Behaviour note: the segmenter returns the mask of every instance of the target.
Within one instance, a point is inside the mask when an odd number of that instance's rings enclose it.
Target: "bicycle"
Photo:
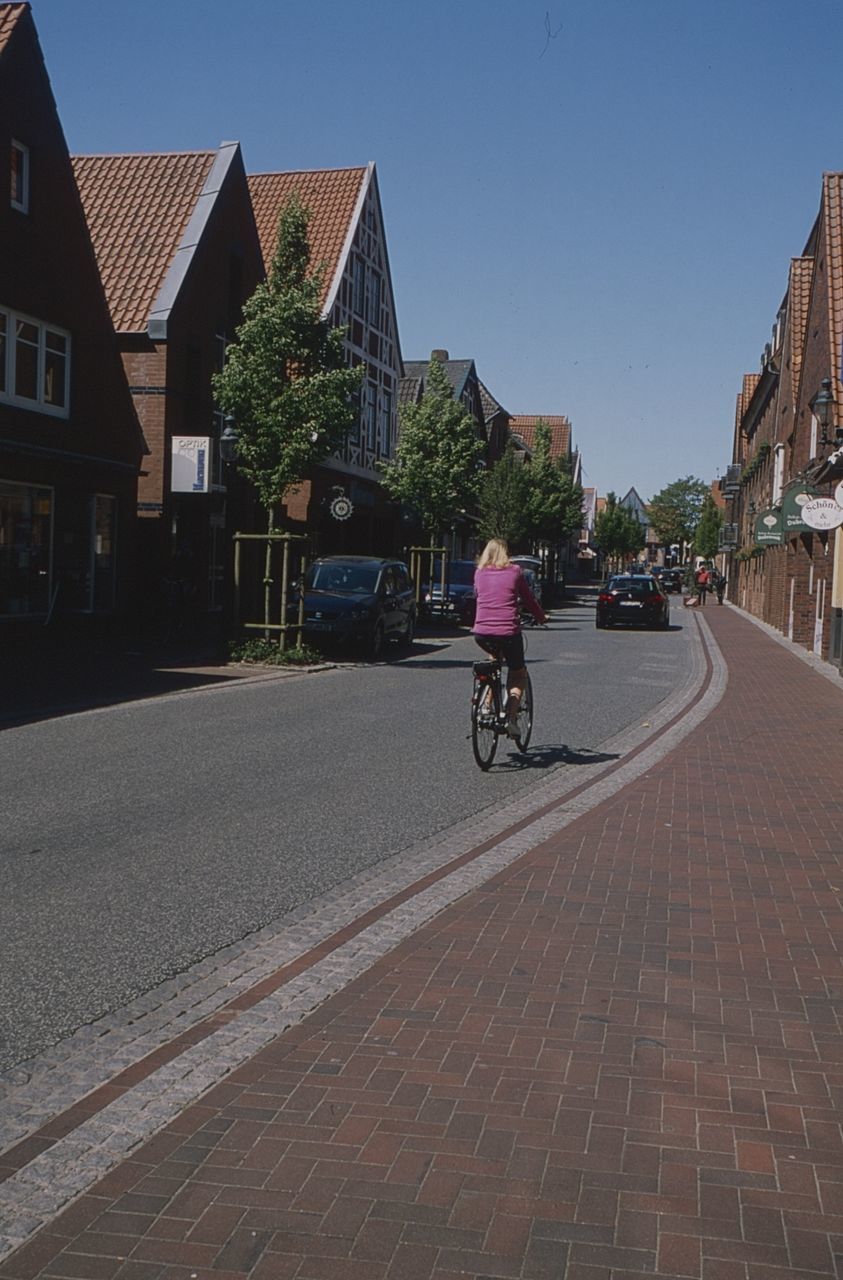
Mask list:
[[[484,772],[490,768],[496,753],[499,737],[507,734],[507,723],[501,677],[501,662],[496,660],[474,662],[473,667],[474,680],[471,705],[471,734],[473,753],[477,764]],[[526,753],[532,732],[533,720],[533,702],[531,680],[527,672],[517,719],[519,730],[518,737],[512,739],[520,752]]]

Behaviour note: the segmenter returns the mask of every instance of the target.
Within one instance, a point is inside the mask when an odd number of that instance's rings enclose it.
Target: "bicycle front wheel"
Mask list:
[[[526,752],[531,738],[533,722],[533,696],[530,678],[527,674],[517,719],[518,727],[518,736],[515,741],[519,751]]]
[[[499,717],[499,696],[496,687],[492,684],[475,680],[471,708],[471,732],[473,753],[478,766],[484,771],[488,770],[492,763],[496,752],[498,739],[497,729]]]

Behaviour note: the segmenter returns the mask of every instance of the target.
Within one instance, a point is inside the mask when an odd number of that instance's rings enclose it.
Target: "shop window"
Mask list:
[[[0,617],[19,617],[45,615],[50,607],[50,582],[52,535],[53,494],[51,489],[0,481]]]
[[[12,139],[11,146],[11,178],[10,195],[12,207],[25,214],[29,209],[29,149],[21,143]]]

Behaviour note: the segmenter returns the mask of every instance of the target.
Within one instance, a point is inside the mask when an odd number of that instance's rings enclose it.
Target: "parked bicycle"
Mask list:
[[[485,772],[489,769],[495,757],[499,738],[507,735],[507,721],[501,675],[501,662],[493,660],[473,663],[474,682],[471,705],[471,734],[473,753],[478,766]],[[526,753],[532,732],[533,718],[533,698],[531,682],[527,672],[517,719],[519,732],[516,738],[512,739],[520,752]]]

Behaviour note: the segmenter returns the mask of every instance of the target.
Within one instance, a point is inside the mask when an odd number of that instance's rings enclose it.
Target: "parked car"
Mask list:
[[[650,574],[618,575],[610,578],[598,595],[596,617],[596,628],[635,624],[665,629],[669,628],[669,598],[656,579]]]
[[[385,640],[392,639],[409,648],[413,641],[416,618],[415,592],[406,566],[397,560],[358,556],[330,556],[315,560],[307,570],[304,583],[304,640],[322,644],[339,644],[360,649],[373,661],[382,655]],[[297,615],[299,603],[297,599],[290,605],[288,619],[293,621]]]
[[[422,585],[421,600],[425,610],[441,612],[455,616],[460,623],[468,616],[473,622],[474,606],[474,577],[476,565],[474,560],[449,560],[445,566],[445,604],[442,610],[442,576],[441,561],[434,562],[432,583]]]
[[[511,562],[519,565],[528,577],[528,582],[533,593],[540,604],[545,605],[544,588],[541,578],[542,562],[539,557],[527,555],[517,555],[510,558]],[[528,575],[533,574],[531,579]]]

